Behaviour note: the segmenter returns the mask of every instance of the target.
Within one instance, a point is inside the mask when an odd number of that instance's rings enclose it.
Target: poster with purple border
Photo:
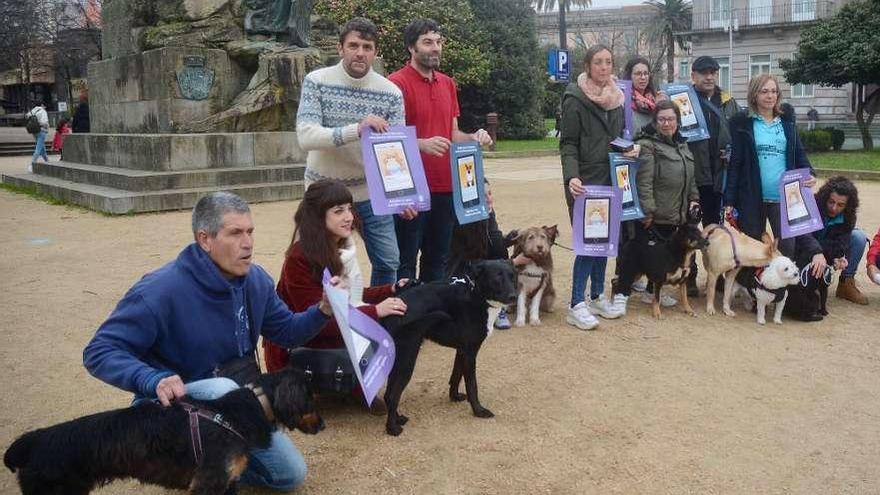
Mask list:
[[[374,214],[379,215],[397,214],[409,206],[419,211],[430,211],[430,195],[418,147],[415,128],[411,126],[392,126],[386,133],[378,133],[368,129],[361,136],[361,149],[370,201]]]
[[[624,119],[625,125],[622,137],[630,142],[634,139],[633,120],[632,95],[632,80],[617,80],[616,83],[619,88],[624,92],[624,101],[623,105],[624,109]]]
[[[617,256],[621,217],[621,192],[617,187],[609,186],[595,186],[587,185],[585,193],[576,197],[573,210],[572,243],[575,254],[580,255],[604,257],[612,257]]]
[[[644,218],[644,212],[641,210],[636,181],[639,164],[638,159],[626,157],[619,153],[609,153],[610,171],[613,186],[617,187],[621,192],[621,221],[625,221]]]
[[[450,153],[450,160],[454,211],[460,225],[487,219],[489,215],[485,191],[482,155],[480,144],[475,142],[453,143]]]
[[[363,391],[366,404],[370,405],[380,389],[386,381],[395,361],[395,346],[392,338],[380,324],[350,304],[348,291],[330,285],[330,272],[325,269],[323,279],[323,287],[329,301],[357,377]]]
[[[710,137],[705,117],[697,95],[691,84],[683,83],[670,83],[663,86],[663,90],[666,94],[669,100],[676,104],[680,112],[680,120],[679,133],[690,142],[705,140]]]
[[[783,173],[779,188],[781,238],[786,239],[820,230],[824,227],[814,195],[810,188],[805,185],[805,181],[812,175],[810,169],[802,168],[803,169],[788,170]]]

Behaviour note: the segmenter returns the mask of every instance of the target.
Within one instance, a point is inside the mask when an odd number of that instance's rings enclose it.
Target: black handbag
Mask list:
[[[252,353],[247,355],[234,358],[223,363],[215,370],[214,375],[217,377],[223,377],[231,379],[241,386],[256,383],[261,373],[256,354]]]
[[[304,372],[311,391],[317,393],[348,393],[359,386],[347,349],[323,349],[297,348],[289,351],[290,362],[291,366]]]

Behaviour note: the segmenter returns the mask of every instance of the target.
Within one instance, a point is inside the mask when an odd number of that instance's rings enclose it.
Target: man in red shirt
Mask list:
[[[438,24],[430,19],[416,19],[404,29],[404,42],[411,55],[409,63],[388,77],[403,92],[407,125],[415,126],[422,161],[431,195],[431,210],[417,215],[411,209],[396,218],[396,228],[401,264],[396,278],[416,278],[416,260],[421,249],[419,279],[432,282],[445,276],[453,229],[457,223],[452,202],[451,169],[449,151],[452,142],[478,141],[482,145],[492,144],[487,131],[480,129],[471,135],[458,129],[459,107],[454,79],[438,71],[443,43]]]

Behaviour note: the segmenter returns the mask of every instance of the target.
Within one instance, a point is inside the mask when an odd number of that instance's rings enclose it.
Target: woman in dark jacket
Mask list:
[[[584,71],[578,78],[577,82],[569,84],[563,96],[560,147],[566,201],[571,219],[574,197],[584,193],[585,184],[611,186],[610,166],[608,153],[612,151],[609,143],[621,135],[624,127],[623,94],[612,78],[613,58],[610,50],[602,45],[594,45],[587,50],[584,59]],[[595,328],[599,323],[592,314],[598,314],[605,318],[616,318],[622,315],[625,308],[625,300],[616,305],[604,297],[604,282],[607,257],[577,256],[573,268],[571,305],[566,320],[570,324],[584,330]],[[587,279],[591,279],[591,300],[588,305],[584,300]],[[628,155],[638,156],[637,148]]]
[[[788,105],[780,106],[781,97],[778,82],[774,76],[762,73],[750,81],[748,92],[748,111],[741,112],[731,119],[730,126],[732,143],[731,158],[725,191],[725,205],[738,211],[737,225],[746,234],[759,240],[769,219],[774,236],[779,240],[779,250],[789,258],[811,256],[813,261],[813,274],[818,276],[825,272],[825,260],[818,243],[813,236],[808,234],[788,239],[781,239],[780,217],[778,190],[783,173],[787,170],[806,168],[812,169],[796,129],[793,109]],[[815,186],[816,179],[812,177],[805,183],[809,187]]]

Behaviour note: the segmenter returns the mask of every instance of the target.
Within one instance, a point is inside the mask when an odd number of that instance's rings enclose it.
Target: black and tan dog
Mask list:
[[[702,235],[700,229],[689,223],[678,227],[668,239],[664,239],[655,231],[649,231],[624,246],[618,259],[620,263],[620,273],[616,292],[629,296],[633,282],[644,274],[653,284],[654,297],[652,307],[652,313],[655,318],[660,318],[661,314],[659,301],[662,285],[679,286],[682,309],[688,314],[695,315],[687,297],[686,282],[691,270],[691,263],[696,251],[708,246],[708,242]]]
[[[166,407],[151,401],[144,401],[132,407],[99,413],[26,433],[17,439],[5,453],[4,464],[17,474],[23,495],[51,494],[80,495],[117,479],[133,478],[145,483],[176,489],[185,489],[194,494],[214,494],[235,493],[236,481],[246,467],[250,449],[269,447],[275,421],[289,428],[313,434],[323,429],[323,422],[315,411],[301,372],[288,369],[280,372],[262,375],[254,387],[237,389],[216,400],[203,401],[187,398]],[[266,403],[254,393],[265,396]]]
[[[395,362],[389,376],[384,397],[388,410],[386,430],[389,435],[399,435],[408,418],[398,413],[400,398],[411,377],[423,340],[427,338],[443,346],[456,349],[456,355],[449,382],[449,396],[452,401],[468,400],[476,417],[492,417],[493,413],[481,405],[478,398],[476,375],[476,358],[482,344],[492,327],[495,317],[502,307],[516,300],[516,273],[510,260],[472,262],[465,271],[465,276],[424,284],[413,284],[399,291],[399,297],[407,303],[407,313],[402,316],[390,316],[383,319],[382,323],[394,340],[396,348]],[[463,377],[465,382],[466,395],[459,393],[459,386]]]

